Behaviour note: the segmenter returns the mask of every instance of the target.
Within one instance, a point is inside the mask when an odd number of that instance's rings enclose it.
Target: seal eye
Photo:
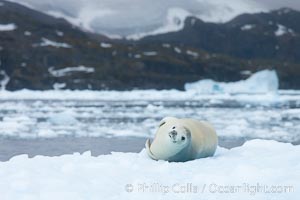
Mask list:
[[[183,140],[184,142],[185,138],[184,135],[183,137],[182,135],[181,140]]]
[[[175,129],[175,126],[173,126],[172,129]]]

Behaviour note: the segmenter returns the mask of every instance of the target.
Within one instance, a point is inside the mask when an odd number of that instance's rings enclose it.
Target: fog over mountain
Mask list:
[[[228,21],[239,14],[244,13],[251,13],[270,10],[282,7],[291,7],[295,9],[300,9],[300,3],[292,0],[280,1],[282,0],[213,0],[209,1],[201,0],[136,0],[71,0],[10,0],[30,7],[57,17],[62,17],[66,19],[70,22],[79,26],[87,30],[105,34],[111,37],[122,36],[128,36],[132,38],[138,38],[143,35],[175,31],[181,29],[183,25],[183,20],[188,16],[193,15],[205,21],[218,22]]]

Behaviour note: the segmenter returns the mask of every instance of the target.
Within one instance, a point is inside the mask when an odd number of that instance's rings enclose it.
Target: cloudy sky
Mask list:
[[[283,7],[289,7],[300,10],[300,2],[296,0],[9,0],[16,2],[21,3],[54,16],[67,18],[65,19],[88,30],[113,35],[118,35],[127,36],[133,34],[159,30],[162,32],[166,30],[176,30],[180,25],[186,16],[193,15],[198,17],[206,21],[219,22],[227,21],[239,14],[247,12],[248,13],[266,11]]]

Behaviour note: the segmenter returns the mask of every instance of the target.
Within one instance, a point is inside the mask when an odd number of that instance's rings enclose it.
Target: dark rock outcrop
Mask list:
[[[109,89],[124,90],[137,88],[142,89],[154,88],[158,89],[183,88],[184,83],[206,78],[210,78],[219,81],[235,81],[246,78],[253,72],[264,69],[276,69],[279,75],[281,88],[300,89],[300,39],[298,33],[300,33],[299,12],[288,9],[254,15],[242,15],[225,24],[206,23],[198,19],[190,17],[186,19],[184,29],[177,32],[148,37],[138,41],[111,40],[104,36],[85,32],[62,19],[57,19],[39,12],[11,2],[0,1],[4,3],[0,8],[0,25],[15,25],[14,30],[0,31],[0,81],[7,75],[10,79],[5,89],[14,90],[25,88],[37,90],[52,89],[52,87],[74,89]]]

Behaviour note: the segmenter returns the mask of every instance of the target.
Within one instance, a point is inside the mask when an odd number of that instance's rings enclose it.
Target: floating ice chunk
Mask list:
[[[111,48],[112,46],[112,44],[103,42],[101,42],[100,45],[102,48]]]
[[[36,123],[36,119],[33,119],[23,115],[18,115],[20,116],[11,116],[3,117],[2,121],[1,119],[0,121],[0,125],[1,135],[8,136],[17,136],[21,135],[29,131],[29,127],[34,126]],[[27,135],[25,134],[25,137],[30,135]]]
[[[223,83],[225,82],[218,82],[208,79],[198,81],[193,83],[189,83],[185,84],[185,90],[193,90],[198,92],[199,93],[260,93],[277,92],[279,85],[279,81],[275,70],[264,70],[254,74],[246,80],[242,80],[237,82]]]
[[[38,44],[34,44],[33,47],[42,46],[40,47],[51,46],[57,48],[71,48],[72,46],[66,43],[62,43],[53,41],[46,38],[42,38],[42,42]]]
[[[75,117],[74,118],[75,113],[71,111],[65,111],[63,112],[62,112],[51,114],[48,120],[51,123],[55,125],[70,125],[78,123],[78,122]]]
[[[12,31],[18,28],[17,27],[14,23],[13,23],[9,23],[11,24],[0,24],[0,31]]]
[[[61,69],[59,69],[55,70],[54,67],[50,67],[48,70],[51,75],[55,77],[60,77],[69,75],[73,72],[79,72],[92,73],[96,70],[95,69],[91,67],[79,66],[77,67],[69,67]]]

